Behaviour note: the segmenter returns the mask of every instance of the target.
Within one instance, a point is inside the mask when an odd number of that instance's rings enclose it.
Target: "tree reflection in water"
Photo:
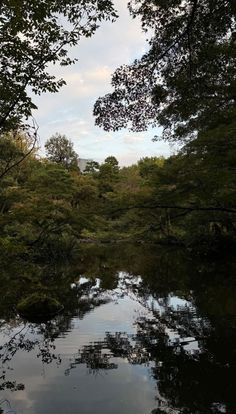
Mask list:
[[[81,347],[71,360],[65,374],[70,375],[71,371],[82,365],[86,366],[89,373],[97,375],[106,371],[118,369],[120,361],[124,360],[130,364],[147,366],[152,377],[156,380],[157,386],[156,409],[151,414],[215,414],[226,413],[232,414],[236,412],[233,381],[235,370],[235,305],[233,281],[229,276],[235,269],[233,262],[227,269],[220,263],[206,263],[189,260],[180,253],[157,253],[156,249],[140,253],[139,248],[112,249],[90,248],[84,250],[80,264],[73,272],[73,276],[67,276],[64,270],[55,277],[49,278],[48,289],[53,289],[64,306],[65,311],[53,320],[43,324],[24,323],[16,317],[11,319],[11,324],[1,326],[1,331],[10,335],[0,348],[2,367],[0,390],[7,388],[14,390],[22,389],[25,385],[7,380],[7,372],[18,350],[29,352],[37,349],[37,357],[45,364],[61,364],[61,356],[56,352],[57,338],[72,330],[71,321],[72,317],[82,319],[89,313],[112,300],[118,301],[125,296],[142,305],[145,312],[135,318],[136,333],[124,332],[106,332],[103,339],[88,343]],[[87,278],[83,284],[79,283],[81,278],[75,274],[82,275]],[[174,297],[179,298],[175,304]],[[12,324],[13,329],[8,327]]]
[[[195,322],[191,307],[188,312],[186,308],[182,311],[163,313],[159,320],[157,316],[150,319],[143,318],[137,321],[137,335],[129,335],[120,332],[112,333],[107,332],[103,341],[84,346],[77,354],[66,373],[67,374],[78,365],[85,363],[90,373],[97,374],[101,371],[109,369],[118,369],[117,358],[124,358],[131,364],[143,364],[147,366],[152,362],[151,372],[158,385],[158,395],[157,399],[159,407],[153,414],[176,413],[192,414],[217,413],[225,412],[234,414],[235,410],[235,394],[232,379],[236,368],[232,366],[231,354],[226,354],[223,362],[216,359],[217,350],[222,342],[222,334],[219,338],[215,329],[209,325],[209,321],[199,323],[197,318]],[[190,331],[188,330],[192,316],[192,325]],[[173,329],[167,333],[167,326]]]
[[[107,303],[108,299],[102,297],[98,298],[98,293],[95,289],[92,295],[91,290],[91,284],[86,284],[75,289],[72,289],[72,295],[76,295],[76,309],[69,308],[67,313],[61,314],[52,320],[45,323],[37,324],[25,321],[18,317],[10,322],[12,326],[3,324],[0,330],[0,335],[6,339],[4,343],[0,347],[0,359],[1,363],[0,370],[0,390],[9,389],[13,391],[23,390],[25,386],[21,383],[16,383],[16,381],[11,381],[7,380],[7,371],[12,370],[11,362],[18,351],[22,351],[29,352],[33,350],[37,350],[36,357],[41,360],[42,364],[49,364],[55,361],[57,365],[61,365],[61,356],[56,353],[56,339],[62,335],[67,333],[72,329],[71,324],[71,313],[81,319],[88,313],[97,307]],[[71,302],[73,307],[74,301]]]

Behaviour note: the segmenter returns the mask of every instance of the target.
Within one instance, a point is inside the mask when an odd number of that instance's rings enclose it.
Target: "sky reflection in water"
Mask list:
[[[139,275],[132,275],[123,271],[117,274],[114,289],[106,289],[102,287],[103,281],[98,278],[78,277],[70,285],[71,292],[77,297],[77,308],[73,310],[73,314],[60,314],[53,321],[40,325],[24,323],[19,318],[6,322],[2,319],[0,340],[2,365],[1,376],[1,398],[7,398],[17,414],[89,414],[93,413],[136,414],[176,414],[233,413],[234,403],[231,390],[225,391],[217,381],[226,379],[232,370],[223,359],[219,349],[217,328],[213,327],[210,319],[202,315],[196,307],[196,297],[192,298],[192,291],[178,296],[175,292],[170,292],[161,298]],[[211,383],[214,376],[216,383]]]

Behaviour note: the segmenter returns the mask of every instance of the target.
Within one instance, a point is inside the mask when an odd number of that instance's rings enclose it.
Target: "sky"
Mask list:
[[[168,156],[173,151],[169,144],[162,142],[152,142],[153,136],[162,132],[150,129],[146,132],[138,133],[132,133],[125,129],[118,132],[106,132],[95,125],[95,120],[93,116],[93,107],[97,98],[104,95],[112,90],[110,84],[112,74],[116,68],[124,64],[131,64],[135,58],[141,57],[147,46],[146,35],[142,32],[139,20],[131,18],[127,9],[127,0],[115,0],[114,4],[118,11],[119,17],[115,23],[103,22],[93,37],[88,39],[82,39],[78,45],[70,51],[70,55],[79,59],[76,64],[68,67],[55,66],[52,71],[57,77],[65,79],[67,84],[56,94],[45,94],[35,97],[34,101],[39,109],[33,114],[39,126],[39,135],[42,154],[43,152],[44,144],[47,139],[57,132],[64,135],[73,142],[75,151],[79,154],[79,158],[91,159],[101,162],[108,156],[113,155],[117,158],[121,166],[130,165],[147,156]]]

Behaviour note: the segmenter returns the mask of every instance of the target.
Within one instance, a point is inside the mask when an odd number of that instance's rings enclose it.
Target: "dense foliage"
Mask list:
[[[8,150],[1,154],[0,163],[1,178],[0,209],[1,230],[0,239],[2,253],[27,260],[53,260],[60,257],[69,257],[77,252],[79,241],[112,241],[121,240],[162,242],[201,246],[203,251],[217,249],[227,242],[227,245],[235,240],[235,178],[234,167],[236,156],[235,140],[229,138],[228,145],[220,144],[220,129],[219,132],[219,146],[210,147],[206,136],[185,146],[182,152],[167,159],[161,158],[144,158],[131,167],[120,168],[115,157],[110,156],[100,165],[95,162],[89,162],[83,174],[79,170],[77,162],[78,156],[73,149],[72,143],[64,136],[58,134],[47,141],[48,158],[39,159],[36,148],[31,152],[31,139],[25,134],[5,134],[1,140],[1,145]],[[224,162],[224,175],[220,168]]]

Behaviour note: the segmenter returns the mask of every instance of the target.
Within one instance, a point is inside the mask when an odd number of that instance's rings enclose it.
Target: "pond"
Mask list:
[[[173,414],[236,413],[236,404],[234,378],[235,373],[236,301],[234,278],[236,266],[232,260],[198,259],[191,257],[181,250],[168,250],[155,246],[91,246],[82,246],[77,260],[69,264],[55,263],[31,265],[8,264],[1,274],[0,339],[1,370],[0,375],[0,412],[7,413],[10,409],[19,414],[122,414]],[[44,288],[63,304],[63,309],[48,321],[38,322],[26,320],[18,314],[16,305],[20,298]]]

